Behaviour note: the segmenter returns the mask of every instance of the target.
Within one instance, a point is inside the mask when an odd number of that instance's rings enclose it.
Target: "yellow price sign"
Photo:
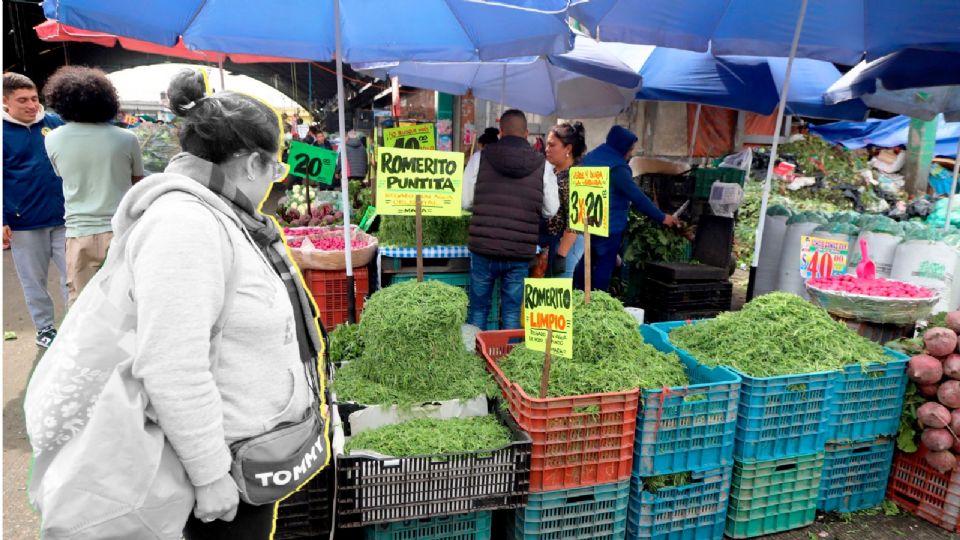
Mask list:
[[[546,279],[525,279],[523,296],[525,343],[530,350],[546,352],[547,330],[552,329],[551,346],[551,355],[572,359],[573,347],[573,293],[572,279],[544,278]]]
[[[436,145],[435,132],[433,124],[418,124],[410,126],[403,126],[391,128],[384,128],[383,132],[384,138],[384,147],[391,148],[401,148],[427,150],[436,150]]]
[[[609,190],[610,178],[609,167],[571,167],[569,174],[569,225],[572,230],[584,232],[584,222],[589,223],[589,234],[606,237],[609,233]]]
[[[376,204],[377,212],[382,215],[414,215],[416,211],[416,197],[420,195],[422,207],[421,215],[461,217],[461,203],[464,154],[460,152],[446,152],[380,147],[377,152],[377,177]]]

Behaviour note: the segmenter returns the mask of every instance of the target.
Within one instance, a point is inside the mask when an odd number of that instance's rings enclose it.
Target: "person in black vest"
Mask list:
[[[530,261],[536,256],[540,218],[554,216],[560,206],[556,178],[543,156],[534,150],[527,141],[528,132],[526,118],[523,112],[513,109],[505,112],[500,119],[501,139],[483,149],[477,170],[471,168],[465,169],[463,187],[463,208],[474,212],[470,223],[468,247],[471,253],[471,277],[470,300],[467,323],[485,329],[492,301],[493,286],[498,278],[501,283],[502,325],[504,329],[520,328],[520,315],[523,292],[523,280],[527,277]]]

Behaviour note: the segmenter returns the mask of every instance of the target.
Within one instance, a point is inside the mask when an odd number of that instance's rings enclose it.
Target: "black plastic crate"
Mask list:
[[[648,277],[643,283],[642,307],[658,310],[667,310],[678,311],[682,309],[700,310],[709,309],[729,310],[732,297],[732,284],[728,281],[699,282],[683,283],[667,283]]]
[[[529,489],[532,439],[492,399],[488,408],[511,432],[512,443],[500,448],[466,453],[429,455],[395,458],[376,458],[365,456],[337,456],[337,511],[339,527],[362,527],[367,525],[489,510],[518,508],[526,505]],[[349,418],[340,418],[346,429],[349,423]]]
[[[332,458],[330,464],[319,473],[297,492],[280,502],[277,510],[276,531],[273,538],[277,540],[285,540],[309,538],[328,538],[333,526],[333,506],[332,508],[334,469]]]
[[[706,309],[684,310],[673,310],[651,309],[644,308],[644,321],[648,323],[660,322],[696,320],[715,317],[728,309]]]
[[[665,283],[719,281],[727,279],[729,275],[729,269],[703,264],[679,263],[646,263],[644,270],[645,275]]]
[[[648,173],[640,176],[640,187],[649,198],[664,212],[672,213],[689,200],[693,199],[694,185],[694,179],[688,175],[672,175],[656,173]]]

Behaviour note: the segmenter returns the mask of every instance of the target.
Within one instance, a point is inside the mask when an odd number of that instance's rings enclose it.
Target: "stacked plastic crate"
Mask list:
[[[893,357],[889,363],[862,367],[858,365],[841,372],[826,372],[770,377],[753,377],[743,374],[734,447],[734,464],[725,531],[730,538],[749,538],[802,527],[814,521],[818,507],[824,510],[852,511],[876,505],[883,499],[892,441],[885,436],[895,433],[903,398],[906,358],[888,350]],[[669,347],[669,333],[686,322],[651,324]]]
[[[516,511],[513,538],[528,540],[561,538],[586,539],[656,538],[721,538],[732,467],[732,453],[740,378],[725,368],[703,368],[688,358],[683,360],[691,382],[690,386],[543,399],[531,397],[520,387],[506,379],[496,362],[524,337],[522,331],[479,333],[478,346],[509,404],[512,415],[532,437],[531,492],[526,509]],[[681,486],[652,492],[643,488],[644,481],[654,476],[688,473],[690,481]]]
[[[505,535],[520,540],[534,540],[558,538],[612,540],[622,540],[625,533],[639,394],[638,390],[557,398],[537,398],[529,395],[518,385],[509,381],[498,367],[498,361],[523,339],[523,331],[480,332],[477,337],[478,350],[483,355],[509,406],[511,416],[531,437],[530,493],[526,508],[517,509],[513,526]]]

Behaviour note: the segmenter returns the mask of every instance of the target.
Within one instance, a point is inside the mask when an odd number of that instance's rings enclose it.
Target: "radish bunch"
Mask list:
[[[342,235],[310,235],[308,236],[299,236],[288,239],[288,244],[293,248],[301,248],[305,238],[309,238],[315,249],[321,251],[344,251],[345,243]],[[366,247],[370,244],[365,240],[353,238],[351,242],[351,249],[356,250]]]
[[[808,284],[817,289],[886,298],[931,298],[935,295],[930,289],[895,280],[881,278],[871,279],[863,279],[847,274],[809,279]]]
[[[924,351],[908,360],[907,375],[916,385],[919,394],[930,399],[917,409],[917,419],[922,429],[921,444],[929,450],[925,459],[934,468],[942,473],[956,469],[960,463],[957,457],[960,453],[960,381],[960,358],[957,332],[960,328],[960,310],[947,315],[947,327],[938,327],[927,330],[924,335]]]

